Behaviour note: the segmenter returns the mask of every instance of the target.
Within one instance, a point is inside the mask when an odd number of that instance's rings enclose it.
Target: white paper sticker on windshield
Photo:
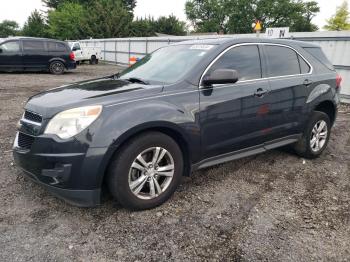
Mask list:
[[[214,47],[212,46],[214,45],[206,45],[202,44],[204,45],[193,45],[189,48],[191,49],[198,50],[209,50]]]

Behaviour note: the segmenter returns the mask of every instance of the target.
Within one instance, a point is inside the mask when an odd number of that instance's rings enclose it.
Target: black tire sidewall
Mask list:
[[[112,195],[125,207],[134,210],[140,210],[153,208],[163,203],[171,197],[181,180],[183,169],[183,157],[181,149],[173,139],[163,133],[153,132],[151,133],[146,133],[131,140],[127,145],[123,146],[112,163],[109,172],[108,186]],[[173,179],[167,189],[159,196],[153,199],[145,200],[139,198],[133,194],[129,186],[128,176],[131,165],[139,153],[151,147],[155,147],[157,146],[165,148],[172,156],[174,160],[175,167]]]
[[[65,69],[65,68],[64,64],[60,61],[54,61],[50,63],[49,68],[50,73],[54,74],[55,75],[60,75],[64,73]],[[52,66],[56,63],[60,63],[62,66],[63,70],[59,72],[53,71]]]
[[[331,127],[330,120],[327,114],[326,114],[322,112],[315,111],[312,116],[310,120],[307,128],[304,135],[306,149],[306,153],[309,158],[315,158],[321,155],[326,148],[328,144],[330,136],[331,131]],[[327,135],[326,142],[321,150],[314,152],[311,148],[311,144],[310,144],[312,133],[312,131],[317,122],[318,122],[322,120],[326,121],[327,127]]]

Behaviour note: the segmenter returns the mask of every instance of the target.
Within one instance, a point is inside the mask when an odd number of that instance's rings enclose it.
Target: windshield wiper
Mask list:
[[[128,82],[135,83],[140,83],[145,85],[149,85],[149,82],[140,78],[134,77],[133,77],[126,79],[121,79],[123,80],[130,81]]]

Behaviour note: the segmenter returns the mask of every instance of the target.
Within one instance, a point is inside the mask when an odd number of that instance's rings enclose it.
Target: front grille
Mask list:
[[[42,121],[42,117],[38,114],[28,111],[25,111],[24,115],[24,119],[39,123],[43,122]]]
[[[18,136],[18,146],[21,148],[26,149],[30,149],[34,141],[34,137],[21,133],[19,133]]]

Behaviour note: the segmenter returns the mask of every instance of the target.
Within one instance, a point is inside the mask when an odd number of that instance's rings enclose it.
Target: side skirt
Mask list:
[[[252,147],[247,148],[240,150],[224,154],[209,158],[203,160],[197,163],[192,165],[192,171],[194,171],[212,166],[235,160],[246,157],[262,153],[272,149],[280,147],[297,142],[303,134],[297,134],[274,140]]]

